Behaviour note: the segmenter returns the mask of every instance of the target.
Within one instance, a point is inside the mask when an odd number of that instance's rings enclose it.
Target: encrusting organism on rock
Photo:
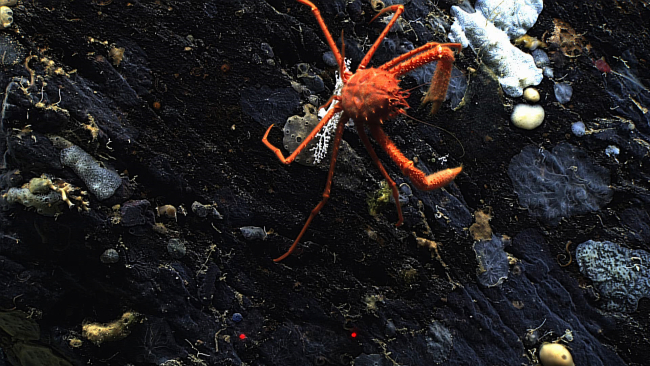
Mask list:
[[[388,12],[396,13],[360,63],[355,73],[348,70],[343,56],[337,47],[317,7],[309,0],[297,0],[299,3],[310,6],[336,59],[344,85],[340,95],[333,95],[323,107],[335,103],[307,137],[303,141],[286,159],[280,149],[272,145],[267,139],[273,125],[269,126],[262,140],[267,147],[272,150],[282,163],[290,164],[329,121],[338,113],[343,112],[337,123],[328,176],[322,200],[312,211],[302,230],[288,251],[274,261],[281,261],[292,253],[312,221],[328,200],[339,147],[345,126],[350,118],[354,121],[358,134],[374,162],[390,186],[395,201],[399,219],[395,226],[400,226],[403,222],[397,186],[382,165],[365,132],[366,125],[376,141],[411,181],[416,188],[423,190],[433,190],[449,184],[462,171],[461,167],[447,169],[428,175],[414,166],[414,162],[407,158],[384,132],[381,126],[384,122],[401,114],[409,107],[407,102],[408,92],[400,88],[398,78],[416,69],[434,61],[439,61],[428,92],[422,102],[432,102],[431,112],[435,113],[441,105],[446,95],[454,60],[454,49],[461,50],[461,45],[457,43],[442,44],[431,42],[399,56],[377,68],[367,67],[370,60],[390,30],[404,10],[404,5],[392,5],[381,10],[371,21]]]
[[[72,194],[80,189],[60,179],[51,178],[46,175],[39,177],[32,178],[30,181],[19,188],[15,187],[11,188],[4,194],[1,197],[11,204],[19,203],[28,208],[34,208],[37,213],[46,216],[56,216],[63,212],[61,208],[65,202],[70,209],[76,204],[79,211],[85,211],[89,210],[89,202],[85,200],[86,192],[80,191],[79,195]]]

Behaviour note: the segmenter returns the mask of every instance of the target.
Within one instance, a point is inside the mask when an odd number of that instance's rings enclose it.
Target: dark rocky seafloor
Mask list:
[[[544,41],[554,74],[538,86],[546,116],[541,127],[528,131],[513,127],[509,115],[522,98],[510,98],[470,48],[457,54],[452,82],[467,80],[463,103],[453,108],[449,101],[433,116],[418,106],[423,92],[416,74],[404,76],[401,86],[411,90],[409,114],[384,123],[384,130],[409,158],[418,157],[418,167],[428,172],[463,165],[463,172],[446,188],[429,192],[416,190],[377,145],[377,153],[391,176],[403,189],[404,225],[397,229],[395,204],[383,200],[381,177],[353,127],[346,129],[329,202],[317,216],[294,254],[278,264],[271,261],[288,249],[322,194],[328,168],[298,164],[284,165],[260,142],[267,127],[274,122],[269,141],[281,147],[283,123],[310,102],[322,104],[331,96],[336,78],[324,37],[308,7],[290,0],[142,1],[20,1],[13,8],[13,24],[0,33],[0,81],[2,90],[0,252],[0,365],[536,365],[541,344],[556,341],[569,348],[576,365],[647,365],[650,346],[650,273],[644,260],[650,247],[650,139],[649,2],[640,0],[548,1],[529,35]],[[407,1],[403,18],[373,59],[375,67],[427,41],[447,42],[452,1]],[[353,70],[382,29],[369,0],[315,1],[339,47],[342,30]],[[555,83],[569,83],[573,89],[571,100],[562,104],[555,99]],[[581,137],[572,132],[573,122],[584,122],[586,132]],[[614,243],[592,248],[593,242]]]

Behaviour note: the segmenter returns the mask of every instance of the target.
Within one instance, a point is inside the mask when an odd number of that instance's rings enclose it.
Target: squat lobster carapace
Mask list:
[[[337,102],[298,147],[286,159],[280,150],[268,141],[268,135],[274,125],[269,126],[262,140],[267,147],[272,150],[282,163],[291,164],[307,145],[335,114],[342,112],[336,128],[329,171],[322,200],[312,211],[298,236],[287,252],[273,261],[278,262],[290,255],[297,246],[312,221],[329,199],[331,187],[338,151],[345,125],[349,119],[353,120],[359,136],[374,162],[391,188],[398,214],[397,227],[403,223],[403,219],[397,186],[385,170],[371,144],[365,131],[366,125],[376,141],[396,164],[404,175],[408,177],[416,188],[423,190],[433,190],[449,184],[462,171],[461,167],[444,170],[428,175],[415,167],[413,162],[407,158],[403,154],[381,128],[382,123],[401,114],[409,107],[407,102],[408,92],[400,88],[398,78],[433,61],[439,61],[428,92],[423,101],[432,103],[431,113],[436,113],[446,96],[454,59],[454,49],[461,50],[461,45],[457,43],[442,44],[431,42],[398,57],[377,68],[365,68],[387,34],[404,10],[403,5],[392,5],[379,12],[370,22],[383,14],[393,11],[394,15],[359,65],[355,74],[348,70],[343,58],[326,26],[318,8],[309,0],[296,0],[300,3],[310,6],[338,63],[340,74],[344,85],[339,96],[334,95],[326,105],[333,101]]]

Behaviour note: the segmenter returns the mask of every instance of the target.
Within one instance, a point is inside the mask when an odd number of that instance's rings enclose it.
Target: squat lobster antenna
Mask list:
[[[462,171],[462,167],[447,169],[431,174],[427,175],[423,172],[414,166],[414,162],[407,158],[397,147],[394,143],[385,133],[379,125],[370,125],[369,127],[372,135],[377,142],[398,166],[403,174],[406,175],[417,189],[428,191],[444,187],[453,181],[458,174]]]
[[[326,186],[322,195],[322,200],[311,212],[301,231],[287,252],[281,256],[273,260],[275,262],[281,261],[290,255],[295,249],[303,236],[306,232],[312,221],[324,206],[329,198],[333,175],[340,144],[342,138],[344,127],[348,120],[348,119],[345,115],[338,122],[337,128],[334,140],[332,153]]]
[[[417,122],[440,130],[446,133],[456,140],[461,148],[462,152],[462,155],[457,159],[459,159],[465,156],[465,150],[463,145],[461,141],[457,138],[455,134],[448,130],[441,127],[421,120],[410,115],[404,111],[401,114]]]

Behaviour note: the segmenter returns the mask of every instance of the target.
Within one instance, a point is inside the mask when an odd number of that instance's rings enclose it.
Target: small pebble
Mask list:
[[[232,321],[236,323],[238,323],[242,321],[243,320],[243,316],[239,313],[234,313],[232,316]]]
[[[332,51],[326,51],[322,56],[323,61],[329,66],[334,67],[338,66],[337,61]]]
[[[552,78],[554,77],[554,73],[553,69],[549,66],[545,66],[544,68],[543,66],[543,75],[548,78]]]
[[[553,76],[553,71],[550,60],[547,54],[541,49],[537,49],[532,52],[533,59],[537,67],[542,69],[545,77],[552,78]]]
[[[313,94],[307,97],[309,103],[313,105],[319,105],[319,99],[317,95],[313,95]]]
[[[3,29],[8,28],[13,22],[13,12],[9,7],[5,6],[0,6],[0,28]]]
[[[266,57],[272,58],[274,57],[274,53],[272,47],[267,43],[261,43],[260,47],[263,52],[264,52]]]
[[[586,127],[584,123],[580,121],[573,123],[571,126],[572,133],[576,136],[581,137],[585,135],[586,131]]]
[[[555,96],[559,103],[564,104],[568,103],[571,99],[573,90],[571,86],[567,83],[564,82],[560,83],[556,83],[554,87],[554,90]]]
[[[100,261],[105,264],[113,264],[118,262],[119,260],[119,253],[114,249],[108,249],[104,251],[100,257]]]
[[[245,239],[250,240],[255,240],[257,239],[266,240],[267,236],[267,232],[263,228],[254,226],[243,226],[245,227],[240,227],[240,230]]]
[[[601,72],[606,73],[608,73],[612,71],[611,68],[607,62],[603,59],[599,59],[594,62],[595,67]]]
[[[208,216],[213,216],[219,219],[224,219],[221,215],[216,209],[215,205],[204,205],[197,201],[194,201],[191,206],[192,212],[198,216],[204,218]]]
[[[610,145],[606,148],[605,153],[606,155],[610,157],[618,155],[620,153],[620,149],[616,146],[614,145]]]
[[[541,49],[537,49],[532,52],[532,55],[535,63],[538,68],[543,68],[551,65],[550,60],[546,52]]]
[[[177,259],[179,259],[186,255],[186,246],[181,240],[174,238],[168,241],[167,249],[172,258]]]
[[[396,327],[393,321],[389,319],[386,324],[385,329],[385,334],[389,337],[394,337],[396,333]]]

